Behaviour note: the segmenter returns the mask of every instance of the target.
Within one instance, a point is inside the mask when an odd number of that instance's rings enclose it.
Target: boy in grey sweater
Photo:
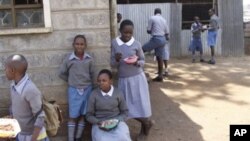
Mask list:
[[[28,65],[27,61],[23,55],[12,55],[7,58],[5,65],[5,73],[8,80],[12,80],[14,82],[12,82],[10,90],[11,94],[11,110],[13,118],[17,119],[18,122],[21,128],[21,132],[18,134],[17,139],[19,141],[48,141],[47,135],[46,132],[44,125],[44,119],[45,115],[41,108],[42,108],[42,96],[40,91],[30,79],[26,72]]]

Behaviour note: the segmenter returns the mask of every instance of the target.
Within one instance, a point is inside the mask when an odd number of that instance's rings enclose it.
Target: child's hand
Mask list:
[[[122,54],[120,53],[116,53],[115,56],[116,62],[119,62],[122,57]]]

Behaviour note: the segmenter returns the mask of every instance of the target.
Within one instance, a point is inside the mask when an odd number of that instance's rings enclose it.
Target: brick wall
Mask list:
[[[37,34],[15,35],[1,36],[0,39],[0,91],[1,91],[0,98],[0,116],[6,115],[8,113],[9,99],[9,89],[8,91],[9,83],[5,77],[3,67],[3,61],[11,54],[20,53],[27,57],[29,64],[28,72],[32,79],[46,97],[56,100],[63,107],[65,116],[67,118],[67,109],[66,84],[62,80],[58,78],[58,68],[66,54],[72,51],[72,43],[73,37],[77,34],[82,34],[86,35],[88,43],[87,51],[96,59],[96,63],[97,71],[102,68],[108,68],[109,66],[110,33],[110,29],[109,0],[51,0],[51,12],[53,28],[53,32],[45,34]],[[64,130],[62,129],[59,135],[66,135]],[[52,140],[58,140],[62,141],[66,138],[54,139]]]

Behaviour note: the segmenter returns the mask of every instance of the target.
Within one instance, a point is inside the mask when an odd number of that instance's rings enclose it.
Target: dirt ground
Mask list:
[[[170,76],[166,78],[163,83],[155,82],[150,82],[149,84],[151,95],[151,101],[153,114],[152,118],[156,121],[148,138],[147,141],[229,141],[229,124],[250,124],[250,56],[235,58],[217,58],[217,65],[211,65],[204,63],[191,63],[191,58],[173,59],[170,60],[169,65]],[[153,61],[153,57],[147,56],[146,62],[147,62],[145,71],[153,78],[156,76],[156,62]],[[133,141],[135,141],[135,138],[139,131],[139,123],[133,120],[128,121],[128,122]],[[62,126],[60,135],[63,135],[50,140],[54,141],[64,141],[66,134],[67,129],[66,122],[63,128]],[[84,141],[90,141],[90,126],[84,136]]]
[[[170,75],[163,83],[155,82],[149,82],[153,114],[152,118],[156,121],[156,123],[149,136],[147,141],[229,141],[229,124],[250,124],[250,56],[235,58],[217,58],[217,62],[216,65],[211,65],[204,63],[191,63],[190,58],[178,59],[171,59],[169,67]],[[150,75],[151,79],[156,76],[156,64],[150,55],[147,59],[146,70]],[[139,126],[137,122],[133,121],[128,121],[133,139],[139,131]]]

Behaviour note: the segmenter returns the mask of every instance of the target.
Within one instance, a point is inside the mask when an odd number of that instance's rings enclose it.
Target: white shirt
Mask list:
[[[126,43],[121,40],[120,37],[117,37],[116,40],[118,45],[120,46],[124,44],[128,46],[131,46],[134,42],[135,40],[133,36],[127,43],[126,41]]]
[[[16,85],[14,81],[12,82],[11,86],[17,93],[17,94],[21,95],[24,87],[26,84],[28,80],[29,82],[29,78],[27,74],[25,74],[25,75]]]
[[[111,88],[108,93],[104,92],[101,90],[101,92],[103,96],[107,96],[107,95],[111,97],[113,93],[114,89],[112,85],[111,84]]]

